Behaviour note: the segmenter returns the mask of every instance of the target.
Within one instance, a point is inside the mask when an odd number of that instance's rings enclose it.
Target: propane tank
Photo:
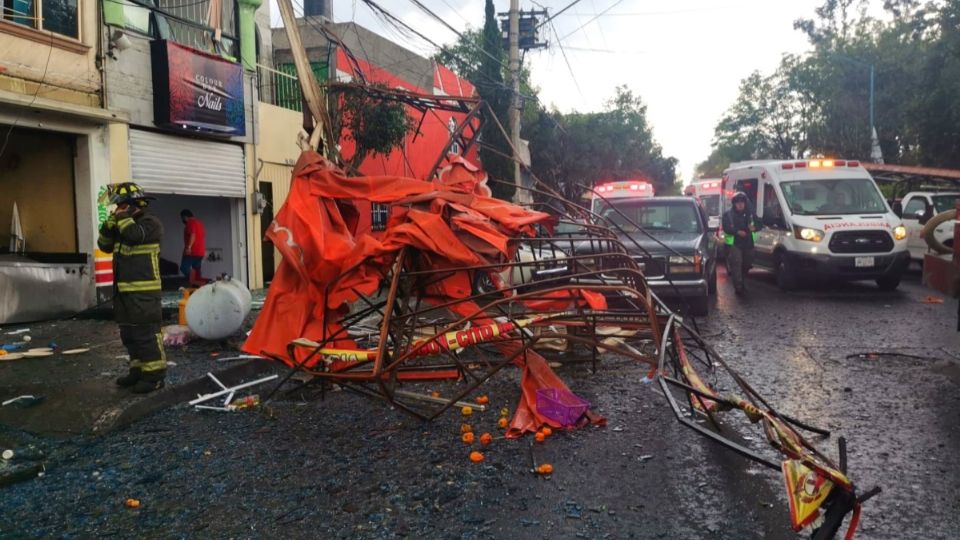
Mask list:
[[[187,302],[185,311],[187,324],[193,334],[203,339],[214,340],[223,339],[237,332],[241,327],[251,308],[252,297],[250,292],[242,282],[224,275],[222,278],[201,287],[191,294]]]

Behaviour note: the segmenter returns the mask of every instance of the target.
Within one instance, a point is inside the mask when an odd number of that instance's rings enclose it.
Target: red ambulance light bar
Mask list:
[[[602,185],[596,188],[596,191],[600,193],[608,193],[617,190],[644,191],[648,191],[652,189],[652,186],[648,183],[642,183],[634,182],[628,183],[625,182],[621,183],[615,183]]]
[[[791,163],[782,163],[781,168],[784,170],[800,169],[808,167],[812,169],[819,168],[856,167],[860,166],[860,161],[855,161],[823,159],[824,160],[819,160],[799,161]]]

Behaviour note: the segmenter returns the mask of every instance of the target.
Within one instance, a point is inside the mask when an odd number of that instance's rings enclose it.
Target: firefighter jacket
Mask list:
[[[163,226],[157,217],[144,211],[134,216],[117,219],[112,215],[101,228],[98,240],[98,246],[102,251],[113,254],[115,316],[119,324],[141,324],[161,321],[160,297],[161,283],[159,264],[160,243],[163,233]]]

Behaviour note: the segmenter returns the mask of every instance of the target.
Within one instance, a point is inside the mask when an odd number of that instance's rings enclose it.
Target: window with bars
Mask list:
[[[192,48],[236,61],[239,55],[238,22],[238,6],[236,0],[104,0],[104,20],[106,24],[120,27],[156,38],[167,39]],[[45,2],[50,0],[28,0]],[[23,0],[2,0],[6,2]]]
[[[0,12],[0,19],[39,30],[47,31],[64,36],[76,39],[80,39],[79,22],[79,0],[2,0],[2,12]]]
[[[386,228],[389,215],[389,206],[378,203],[372,203],[372,210],[371,208],[372,215],[371,222],[373,231],[384,231]]]

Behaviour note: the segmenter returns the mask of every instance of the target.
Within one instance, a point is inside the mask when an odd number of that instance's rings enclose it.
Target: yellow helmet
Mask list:
[[[101,203],[108,204],[128,204],[143,207],[148,205],[148,201],[153,200],[155,198],[147,196],[143,190],[138,184],[131,182],[122,182],[124,183],[111,184],[107,186],[107,189],[101,198]]]

